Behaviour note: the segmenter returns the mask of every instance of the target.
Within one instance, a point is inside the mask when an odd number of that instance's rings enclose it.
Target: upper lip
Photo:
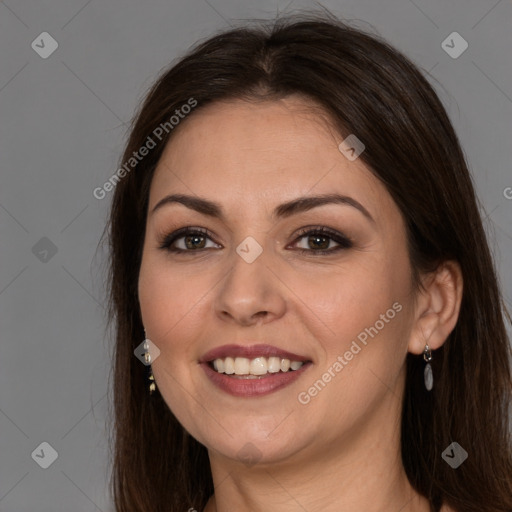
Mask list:
[[[309,361],[308,357],[295,354],[271,345],[263,344],[259,344],[248,346],[230,344],[214,348],[202,356],[199,362],[204,363],[210,362],[216,359],[223,359],[227,357],[244,357],[250,359],[261,357],[279,357],[296,361],[305,362]]]

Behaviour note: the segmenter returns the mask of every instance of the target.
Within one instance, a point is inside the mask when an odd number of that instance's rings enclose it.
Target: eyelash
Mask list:
[[[295,243],[306,236],[319,235],[325,238],[329,238],[340,245],[332,249],[312,250],[314,249],[294,249],[303,254],[325,255],[334,253],[344,249],[348,249],[352,247],[353,243],[351,239],[331,229],[321,226],[303,228],[298,234],[294,242]],[[204,236],[208,238],[213,238],[212,234],[207,229],[199,228],[195,228],[188,226],[166,235],[160,243],[159,248],[160,249],[175,253],[187,253],[200,252],[207,249],[188,250],[173,248],[171,246],[175,241],[186,236],[195,235]]]

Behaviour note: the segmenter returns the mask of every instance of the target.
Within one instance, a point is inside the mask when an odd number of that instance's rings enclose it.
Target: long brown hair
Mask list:
[[[510,347],[504,324],[504,305],[477,204],[473,185],[457,136],[437,95],[422,74],[408,59],[376,35],[363,32],[328,15],[287,16],[271,22],[259,22],[220,33],[198,45],[160,76],[136,114],[122,160],[124,164],[152,137],[156,146],[121,175],[115,188],[107,230],[110,253],[108,326],[113,328],[115,341],[111,487],[117,512],[179,512],[193,508],[201,512],[214,490],[207,450],[184,430],[157,391],[149,397],[146,368],[133,354],[144,337],[137,292],[150,183],[165,144],[178,128],[168,124],[173,113],[192,99],[198,103],[193,112],[222,99],[271,100],[298,94],[321,106],[344,138],[353,132],[367,146],[360,158],[385,185],[405,218],[413,277],[419,286],[419,276],[447,260],[457,260],[463,272],[464,290],[458,323],[442,348],[434,352],[433,367],[436,385],[428,394],[422,384],[423,360],[408,353],[401,437],[402,461],[411,485],[430,501],[432,511],[438,511],[444,502],[458,511],[512,511],[512,461],[508,409],[511,402]],[[461,466],[453,470],[440,455],[454,440],[470,454]],[[153,130],[167,122],[160,141]]]

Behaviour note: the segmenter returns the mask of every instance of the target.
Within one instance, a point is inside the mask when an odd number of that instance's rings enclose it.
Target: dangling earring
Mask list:
[[[145,351],[144,354],[144,359],[148,367],[148,380],[150,381],[149,388],[149,394],[152,395],[156,388],[154,380],[154,376],[152,372],[151,363],[151,356],[149,352],[149,344],[150,340],[147,337],[146,331],[144,328],[145,338],[143,346]]]
[[[423,353],[423,357],[427,364],[426,365],[424,371],[424,379],[425,387],[429,392],[433,387],[433,373],[432,368],[430,362],[432,359],[432,352],[427,343]]]

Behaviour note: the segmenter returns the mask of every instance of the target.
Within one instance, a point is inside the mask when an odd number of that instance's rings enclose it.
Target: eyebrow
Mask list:
[[[322,195],[300,197],[282,204],[276,207],[272,214],[272,219],[286,218],[292,215],[308,211],[314,208],[329,204],[338,204],[351,206],[358,210],[369,220],[375,224],[375,220],[364,206],[356,200],[351,197],[339,194],[326,194]],[[151,215],[164,206],[176,203],[181,204],[202,214],[225,221],[225,217],[221,206],[217,203],[200,197],[181,194],[172,194],[166,196],[159,201],[152,210]]]

